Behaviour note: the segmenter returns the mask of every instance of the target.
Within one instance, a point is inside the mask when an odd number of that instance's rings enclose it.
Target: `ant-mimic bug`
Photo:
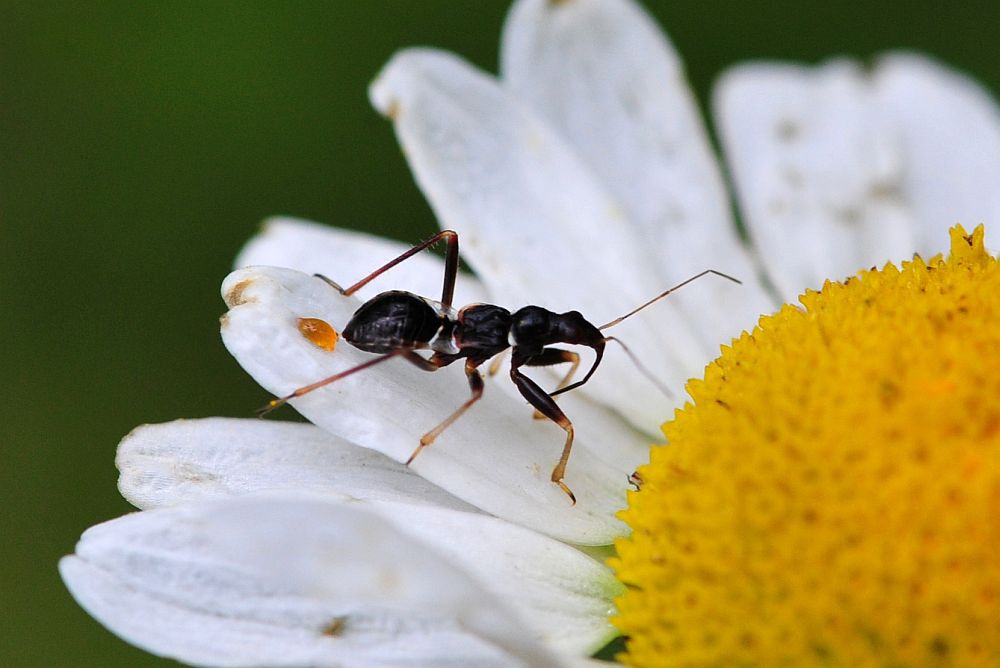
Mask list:
[[[567,433],[561,456],[551,474],[551,480],[576,503],[575,495],[563,481],[574,438],[574,426],[554,400],[555,396],[582,386],[589,380],[601,362],[606,342],[614,341],[625,347],[621,341],[601,333],[699,277],[712,274],[740,283],[737,279],[715,270],[706,270],[661,293],[624,315],[598,327],[590,323],[578,312],[555,313],[538,306],[525,306],[513,312],[496,305],[477,303],[454,309],[452,303],[459,262],[458,233],[452,230],[444,230],[412,248],[345,289],[320,273],[315,275],[345,296],[350,296],[389,269],[443,240],[447,243],[444,278],[440,302],[407,292],[395,290],[380,293],[358,308],[342,332],[342,337],[356,348],[379,356],[273,400],[257,413],[261,416],[293,399],[392,358],[401,357],[425,371],[435,371],[462,359],[471,392],[471,397],[442,422],[421,437],[418,445],[405,463],[410,464],[416,456],[481,398],[485,385],[477,367],[511,348],[510,378],[521,394],[540,415],[553,421]],[[547,392],[523,373],[520,368],[551,366],[568,362],[571,368],[553,392]],[[581,381],[570,382],[579,365],[579,354],[551,344],[583,345],[594,350],[596,357],[591,367]],[[433,351],[428,357],[417,354],[421,350]],[[642,368],[626,346],[625,351]]]

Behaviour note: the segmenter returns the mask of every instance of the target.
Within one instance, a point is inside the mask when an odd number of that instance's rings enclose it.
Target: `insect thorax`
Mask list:
[[[457,318],[458,322],[455,332],[455,339],[458,346],[463,350],[474,349],[496,353],[509,347],[508,337],[511,325],[511,313],[506,309],[498,306],[487,304],[472,304],[460,309]]]

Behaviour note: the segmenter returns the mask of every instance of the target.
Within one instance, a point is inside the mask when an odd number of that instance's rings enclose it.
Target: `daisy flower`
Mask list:
[[[725,184],[677,56],[651,18],[629,0],[518,1],[504,28],[500,78],[481,73],[454,55],[428,49],[403,50],[371,84],[371,101],[392,123],[415,176],[443,227],[459,231],[462,255],[477,274],[459,276],[455,303],[536,304],[606,322],[707,267],[741,277],[743,286],[707,277],[623,323],[615,332],[677,397],[665,398],[619,350],[609,350],[597,376],[559,401],[578,433],[565,479],[578,501],[574,506],[549,478],[565,437],[560,427],[536,419],[506,378],[488,381],[484,398],[405,468],[419,437],[469,398],[461,368],[427,373],[395,359],[291,401],[313,425],[216,418],[139,427],[119,445],[120,490],[141,512],[91,528],[59,568],[79,603],[119,636],[151,652],[200,666],[578,665],[622,630],[630,636],[626,662],[695,665],[750,656],[749,663],[836,655],[840,636],[814,636],[793,626],[797,617],[822,625],[829,596],[800,599],[808,610],[780,607],[789,588],[822,585],[818,569],[805,581],[777,581],[757,625],[741,635],[756,591],[739,578],[758,557],[741,524],[742,491],[782,471],[761,447],[745,477],[736,477],[744,433],[692,411],[667,432],[672,447],[648,449],[660,424],[724,343],[803,291],[870,265],[932,254],[952,222],[1000,219],[1000,119],[995,104],[975,83],[919,55],[888,55],[869,69],[841,60],[815,67],[753,63],[724,74],[714,96],[717,124],[751,247],[736,231]],[[344,297],[312,273],[348,284],[402,253],[405,245],[302,221],[275,218],[245,247],[224,286],[223,342],[244,368],[276,397],[371,359],[335,336],[362,301]],[[763,381],[726,396],[726,379],[752,356],[737,344],[689,388],[696,405],[736,406],[750,427],[785,418],[800,426],[782,441],[788,459],[822,430],[776,389],[741,404]],[[390,288],[437,296],[444,263],[421,253],[359,291],[360,300]],[[816,352],[786,345],[787,380],[794,382],[822,367]],[[723,491],[667,495],[712,467]],[[952,248],[954,260],[987,267],[981,237],[958,232],[977,259]],[[810,505],[812,521],[844,540],[845,525]],[[956,636],[921,628],[913,643],[940,648]],[[788,556],[768,561],[753,582],[793,570]],[[973,594],[996,606],[996,580],[972,580]],[[799,654],[749,654],[795,637]],[[757,508],[780,514],[785,498],[771,494]],[[626,493],[628,476],[639,466],[643,490]],[[963,452],[963,470],[974,470],[985,454]],[[617,539],[616,575],[602,562]],[[709,458],[717,434],[735,444]],[[905,272],[934,273],[940,258]],[[807,496],[809,476],[788,493]],[[697,571],[704,552],[716,571]],[[858,617],[842,615],[835,622],[847,629]],[[848,406],[877,417],[869,403]],[[881,542],[856,557],[873,558]],[[854,425],[854,413],[835,418]]]
[[[653,450],[651,464],[639,468],[643,486],[622,516],[634,530],[630,538],[618,541],[618,556],[610,562],[629,589],[618,601],[617,626],[628,635],[626,663],[637,666],[996,666],[1000,655],[1000,560],[1000,524],[994,516],[1000,500],[1000,263],[985,250],[983,225],[969,234],[958,225],[951,232],[951,253],[865,271],[801,296],[801,307],[788,305],[739,338],[687,388],[692,399],[663,430],[671,445]]]

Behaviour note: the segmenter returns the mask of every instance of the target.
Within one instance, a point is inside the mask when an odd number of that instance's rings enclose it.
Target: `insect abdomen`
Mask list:
[[[343,331],[343,338],[361,350],[374,353],[385,353],[395,351],[402,347],[417,347],[430,341],[441,326],[441,319],[436,310],[420,297],[404,291],[390,291],[378,295],[361,306],[354,314]]]

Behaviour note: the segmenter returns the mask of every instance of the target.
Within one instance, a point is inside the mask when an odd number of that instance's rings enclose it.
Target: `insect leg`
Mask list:
[[[499,371],[504,360],[509,352],[509,349],[505,349],[493,357],[493,358],[488,368],[488,375],[491,377],[495,376]]]
[[[304,395],[353,374],[378,364],[398,355],[413,353],[410,349],[404,348],[387,353],[371,359],[363,363],[306,386],[301,387],[282,397],[273,399],[265,406],[256,411],[257,417],[262,417],[291,400]]]
[[[571,422],[555,402],[553,398],[533,381],[518,370],[520,366],[526,363],[524,359],[519,357],[515,348],[511,369],[510,376],[515,385],[528,402],[546,417],[553,421],[567,433],[566,440],[560,458],[551,475],[551,481],[560,487],[570,498],[573,504],[577,503],[575,495],[563,481],[574,438],[574,429]]]
[[[534,367],[550,366],[562,363],[569,362],[571,366],[552,394],[558,393],[563,388],[567,386],[578,369],[580,364],[580,355],[575,352],[554,348],[546,348],[539,354],[531,357],[525,362],[525,366]],[[536,409],[533,416],[536,419],[544,419],[546,416],[540,411]]]
[[[423,250],[432,246],[443,240],[447,241],[444,281],[443,281],[441,302],[446,306],[452,306],[454,289],[456,281],[459,261],[458,236],[454,230],[443,230],[430,238],[416,245],[347,288],[342,288],[335,282],[320,274],[315,275],[320,278],[336,289],[344,296],[350,296],[373,280],[393,267]]]
[[[471,359],[466,359],[465,372],[468,379],[472,396],[447,418],[433,429],[422,436],[419,444],[407,460],[406,465],[410,464],[423,449],[432,443],[439,435],[459,418],[475,403],[480,399],[483,393],[484,385],[482,377],[476,367],[476,362]]]
[[[571,384],[561,384],[557,389],[550,393],[550,396],[555,396],[575,389],[587,383],[602,361],[604,352],[606,339],[601,339],[596,341],[581,343],[590,347],[595,351],[595,360],[583,379]]]
[[[403,353],[405,359],[422,370],[430,372],[434,372],[451,363],[455,359],[451,359],[436,353],[429,358],[424,357],[411,350],[409,350]]]

